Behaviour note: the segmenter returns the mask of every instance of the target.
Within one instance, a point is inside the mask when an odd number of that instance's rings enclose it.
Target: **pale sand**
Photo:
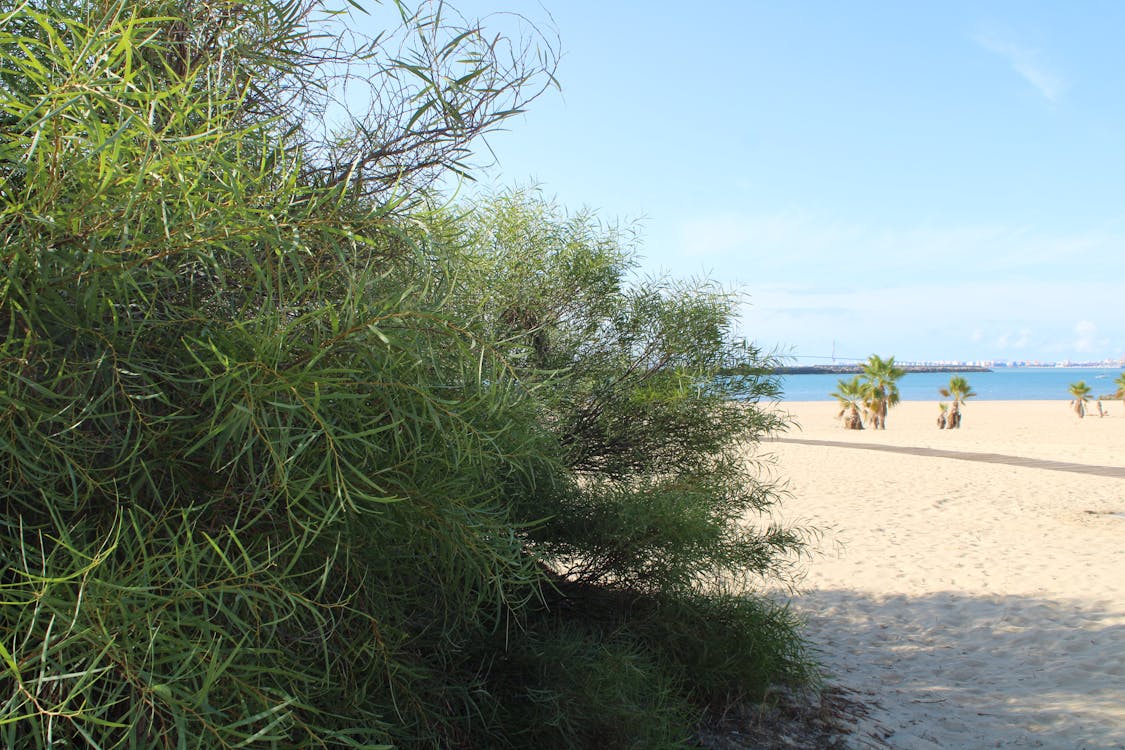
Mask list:
[[[802,427],[761,448],[776,457],[775,472],[788,481],[791,493],[782,516],[824,531],[794,607],[805,618],[831,683],[853,690],[873,707],[851,738],[856,748],[1057,748],[1061,750],[1125,748],[1125,405],[1108,402],[1108,416],[1079,418],[1060,402],[968,402],[960,431],[937,430],[937,402],[905,402],[889,412],[887,431],[846,431],[834,417],[839,408],[831,402],[787,402],[778,407],[794,415]],[[820,440],[1006,456],[1116,468],[1118,477],[1049,469],[1034,461],[1024,466],[785,441]]]

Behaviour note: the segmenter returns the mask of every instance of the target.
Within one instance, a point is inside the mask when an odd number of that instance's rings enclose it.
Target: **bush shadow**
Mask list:
[[[960,592],[937,592],[918,596],[873,594],[854,590],[815,589],[793,599],[790,606],[807,621],[807,634],[830,683],[846,687],[872,706],[869,716],[860,720],[854,735],[859,747],[927,748],[1014,747],[1082,748],[1104,750],[1125,748],[1125,623],[1120,607],[1105,603],[1076,602],[1007,595],[971,595]]]

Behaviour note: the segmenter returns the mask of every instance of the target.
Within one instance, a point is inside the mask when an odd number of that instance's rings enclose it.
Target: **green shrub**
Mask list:
[[[617,748],[639,750],[688,748],[691,730],[700,713],[688,700],[679,682],[634,638],[625,633],[614,635],[571,623],[544,624],[520,636],[494,670],[493,684],[501,699],[497,721],[512,732],[505,737],[505,747],[541,747],[577,750],[583,748]],[[481,746],[495,746],[495,737],[488,737]]]
[[[346,61],[367,65],[376,103],[343,134],[317,135],[317,117],[332,107],[338,51],[315,23],[316,2],[211,3],[30,0],[0,14],[0,470],[6,489],[0,528],[0,744],[12,747],[514,747],[680,747],[700,709],[715,700],[806,674],[790,619],[718,589],[784,573],[801,537],[767,520],[778,490],[752,474],[741,451],[779,423],[752,403],[774,392],[769,379],[715,379],[716,368],[761,360],[754,349],[730,343],[733,297],[709,285],[623,284],[632,254],[586,221],[512,221],[555,267],[523,278],[506,237],[491,256],[476,243],[499,211],[482,210],[453,238],[448,217],[425,213],[426,187],[441,170],[461,170],[471,142],[519,109],[544,78],[473,27],[453,28],[438,13],[401,11],[409,43],[388,60],[379,44]],[[714,623],[716,638],[749,659],[723,661],[709,644],[688,646],[682,623]]]
[[[754,449],[761,438],[787,425],[762,404],[778,394],[768,357],[732,336],[739,297],[710,283],[627,278],[637,256],[628,232],[599,225],[590,214],[567,216],[533,191],[512,191],[480,201],[457,223],[462,256],[454,306],[483,337],[491,337],[538,404],[544,423],[555,433],[576,481],[570,490],[555,496],[556,506],[532,506],[545,521],[532,527],[527,538],[554,578],[546,616],[589,625],[642,645],[700,706],[764,693],[771,683],[809,680],[813,675],[793,617],[753,594],[761,580],[792,582],[805,541],[803,531],[776,523],[771,513],[785,492],[758,471]],[[473,290],[488,285],[487,299],[473,298]],[[732,369],[761,374],[725,378]]]
[[[0,467],[6,490],[0,525],[1,655],[8,671],[0,683],[0,745],[276,747],[443,745],[460,733],[477,700],[479,665],[465,663],[464,647],[508,621],[536,594],[539,573],[508,507],[548,491],[560,469],[525,397],[471,338],[448,320],[424,281],[431,262],[391,206],[332,177],[333,159],[310,153],[301,133],[283,125],[301,115],[293,87],[318,85],[306,5],[258,1],[244,4],[24,3],[0,16],[0,331]],[[450,49],[465,50],[482,39],[470,35]],[[465,142],[452,131],[441,137],[459,149]],[[481,93],[478,117],[494,94]]]

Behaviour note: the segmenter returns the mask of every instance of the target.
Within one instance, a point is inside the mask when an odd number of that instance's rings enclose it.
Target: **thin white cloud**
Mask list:
[[[795,213],[745,215],[718,213],[684,218],[677,231],[680,258],[722,264],[731,280],[753,284],[807,282],[852,284],[872,267],[880,278],[892,277],[902,283],[949,277],[1006,280],[1017,274],[1056,280],[1084,280],[1083,271],[1073,263],[1078,256],[1094,267],[1116,260],[1125,246],[1125,234],[1114,228],[1094,227],[1069,233],[1045,232],[1034,227],[985,224],[954,226],[927,225],[879,227]]]
[[[1102,346],[1108,345],[1108,339],[1099,338],[1097,325],[1093,322],[1088,320],[1082,320],[1077,323],[1074,328],[1074,332],[1076,337],[1073,343],[1075,351],[1086,353],[1092,352]]]
[[[1111,314],[1125,291],[1125,285],[1111,281],[1072,282],[1060,285],[1045,281],[984,282],[951,278],[946,280],[888,286],[860,284],[850,290],[831,289],[801,284],[750,286],[750,305],[743,309],[741,334],[768,347],[778,342],[804,356],[825,357],[834,351],[841,357],[862,357],[874,351],[892,353],[904,359],[984,359],[1007,358],[1054,360],[1115,357],[1125,352],[1125,326]],[[1074,312],[1083,310],[1084,316],[1076,325]]]
[[[1125,325],[1105,313],[1118,308],[1125,293],[1125,282],[1090,269],[1109,268],[1125,247],[1125,231],[1109,224],[1070,232],[1000,224],[959,225],[873,225],[795,212],[741,215],[730,211],[684,218],[678,231],[680,260],[704,258],[718,269],[720,280],[746,289],[751,303],[744,309],[742,333],[769,348],[775,343],[810,356],[865,356],[873,351],[896,353],[907,359],[989,359],[997,357],[1051,359],[1116,356],[1125,351]],[[1076,320],[1090,321],[1097,329],[1074,329]]]
[[[858,239],[864,232],[861,228],[840,226],[811,220],[805,216],[787,214],[747,216],[733,213],[718,213],[713,215],[693,217],[682,222],[678,230],[681,252],[692,257],[711,257],[752,252],[772,251],[782,247],[794,248],[794,242],[802,251],[815,254],[829,252],[845,243]]]
[[[708,256],[723,255],[739,249],[755,241],[755,230],[747,222],[732,215],[719,215],[702,219],[689,220],[680,227],[680,244],[684,253],[690,256]]]
[[[1006,354],[1011,350],[1020,350],[1028,347],[1031,340],[1031,333],[1029,329],[1024,328],[1014,333],[1009,332],[1001,334],[997,339],[995,343],[997,348],[1001,353]]]
[[[999,56],[1007,61],[1015,72],[1036,89],[1046,99],[1052,103],[1057,102],[1068,86],[1066,79],[1051,67],[1037,50],[1020,44],[1010,39],[994,34],[981,34],[974,37],[974,41],[988,51]]]

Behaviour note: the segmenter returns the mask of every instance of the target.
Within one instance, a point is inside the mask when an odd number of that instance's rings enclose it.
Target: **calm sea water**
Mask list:
[[[1091,397],[1113,394],[1117,387],[1113,381],[1122,374],[1122,368],[1001,368],[990,372],[957,373],[966,378],[980,400],[1069,400],[1068,385],[1081,380],[1091,387]],[[852,375],[816,374],[812,375],[787,375],[782,377],[783,399],[793,401],[808,401],[835,400],[830,395],[841,378],[849,379]],[[937,389],[948,385],[952,373],[909,373],[899,380],[901,399],[909,401],[935,401],[941,399]]]

